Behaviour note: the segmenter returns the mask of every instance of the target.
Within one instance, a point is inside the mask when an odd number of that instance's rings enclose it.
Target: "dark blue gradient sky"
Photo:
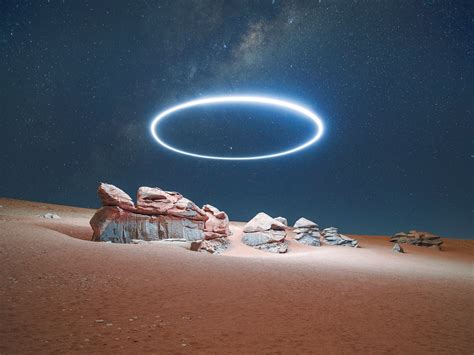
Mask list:
[[[474,238],[472,152],[473,78],[472,67],[473,47],[472,6],[466,1],[236,1],[67,1],[1,1],[0,6],[0,103],[1,115],[0,146],[0,196],[97,208],[96,188],[99,181],[114,183],[133,195],[140,184],[179,191],[199,204],[210,203],[228,212],[232,220],[247,220],[260,211],[288,217],[291,222],[302,215],[324,226],[336,226],[346,233],[388,234],[415,228],[452,237]],[[294,155],[266,161],[236,162],[200,160],[174,154],[157,145],[148,132],[149,123],[158,112],[172,105],[201,96],[243,93],[262,94],[295,100],[317,111],[326,123],[326,134],[316,146]],[[307,137],[312,127],[299,117],[276,111],[232,106],[218,110],[201,109],[177,115],[164,127],[168,138],[179,146],[213,154],[265,153],[268,149],[282,150]]]

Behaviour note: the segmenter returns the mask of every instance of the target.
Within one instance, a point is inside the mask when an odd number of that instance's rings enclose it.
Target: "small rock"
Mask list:
[[[52,213],[47,213],[40,216],[41,217],[47,219],[60,219],[60,216],[56,214]]]
[[[395,243],[392,249],[395,252],[401,253],[405,253],[403,249],[400,245],[401,244]]]
[[[302,244],[313,246],[321,246],[321,235],[319,230],[319,226],[314,222],[303,217],[298,219],[294,225],[293,231],[295,234],[295,240]]]
[[[105,321],[101,319],[98,319],[94,321],[97,323],[102,323]]]
[[[191,251],[206,252],[212,254],[219,254],[226,250],[230,244],[230,243],[227,237],[223,237],[221,238],[217,238],[210,240],[195,241],[191,243],[190,249]]]

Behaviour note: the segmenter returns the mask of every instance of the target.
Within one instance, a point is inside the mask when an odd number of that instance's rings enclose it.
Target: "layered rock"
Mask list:
[[[205,204],[202,209],[204,211],[208,218],[205,222],[204,229],[204,240],[197,241],[191,243],[191,250],[201,252],[205,252],[213,254],[219,254],[226,250],[230,244],[230,242],[227,237],[232,234],[229,227],[229,219],[226,213],[209,204]]]
[[[243,231],[242,242],[247,245],[265,251],[276,253],[284,253],[289,249],[285,240],[286,236],[285,225],[279,221],[262,212],[260,212],[245,225]]]
[[[400,244],[404,243],[412,245],[430,247],[435,247],[439,249],[443,243],[442,239],[437,235],[432,234],[428,232],[424,232],[412,230],[407,233],[401,232],[394,235],[390,240],[390,241],[395,243]]]
[[[202,209],[208,218],[205,222],[205,231],[206,239],[210,240],[212,239],[229,236],[231,234],[229,226],[229,219],[226,213],[209,204],[205,204]]]
[[[99,209],[91,219],[90,224],[93,230],[92,241],[98,241],[120,243],[131,243],[133,239],[148,241],[152,241],[166,239],[170,239],[192,241],[204,239],[204,221],[195,221],[188,219],[165,215],[145,215],[123,210],[122,208],[115,206],[106,206]]]
[[[314,222],[302,217],[295,222],[293,230],[295,234],[295,239],[298,243],[314,246],[319,246],[321,245],[320,241],[321,235],[318,225]]]
[[[330,228],[325,228],[321,233],[323,243],[333,245],[341,245],[345,246],[358,247],[358,241],[350,238],[344,235],[338,233],[338,229],[335,227],[328,227]]]
[[[139,187],[137,194],[137,199],[136,212],[141,214],[154,215],[166,215],[193,220],[204,221],[208,218],[205,212],[194,204],[194,203],[177,192],[165,191],[157,187]]]
[[[132,199],[129,195],[119,188],[113,185],[104,183],[100,183],[97,192],[99,197],[101,201],[102,206],[117,206],[123,208],[121,209],[129,210],[133,211],[135,207]]]
[[[156,187],[140,187],[137,194],[137,202],[135,206],[130,196],[120,189],[112,185],[101,183],[98,190],[98,194],[102,203],[103,207],[99,209],[90,221],[93,231],[92,241],[107,241],[119,243],[130,243],[134,240],[152,241],[165,239],[172,240],[198,241],[206,238],[205,222],[209,219],[208,213],[196,206],[193,202],[176,192],[165,191]],[[228,229],[228,219],[226,213],[216,210],[216,219],[221,218],[219,223],[214,222],[212,229],[218,232],[217,237],[226,237]]]

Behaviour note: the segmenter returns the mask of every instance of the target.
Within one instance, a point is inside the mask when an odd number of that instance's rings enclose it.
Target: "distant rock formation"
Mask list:
[[[262,212],[260,212],[245,225],[243,231],[242,242],[247,245],[265,251],[276,253],[284,253],[289,249],[285,240],[286,236],[285,225],[281,222]]]
[[[315,223],[307,219],[302,217],[295,222],[294,226],[295,240],[299,243],[307,245],[316,246],[321,246],[320,238],[321,240],[321,234],[319,230],[319,226]]]
[[[322,242],[326,244],[335,245],[341,245],[345,246],[358,247],[358,241],[350,238],[344,235],[338,233],[338,229],[335,227],[330,227],[322,230],[321,234],[322,236]]]
[[[424,232],[412,230],[407,233],[401,232],[395,234],[389,241],[399,244],[403,244],[404,243],[412,245],[428,247],[434,247],[440,249],[443,242],[441,238],[437,235],[432,234],[428,232]]]
[[[119,188],[109,184],[101,183],[98,189],[98,194],[103,206],[95,214],[90,221],[93,231],[92,240],[119,243],[130,243],[134,240],[153,241],[166,239],[173,240],[198,241],[216,239],[215,244],[219,243],[218,239],[226,238],[230,234],[228,217],[225,213],[209,205],[205,205],[203,209],[196,206],[193,202],[176,192],[165,191],[156,187],[139,187],[137,195],[137,204],[135,205],[131,197]],[[223,246],[227,245],[226,241],[220,241]]]

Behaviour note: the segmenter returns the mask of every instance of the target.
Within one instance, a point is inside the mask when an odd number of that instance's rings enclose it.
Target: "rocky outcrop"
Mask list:
[[[423,232],[412,230],[407,233],[401,232],[394,235],[389,241],[399,244],[403,244],[404,243],[412,245],[428,247],[434,247],[439,249],[443,243],[442,239],[437,235],[432,234],[428,232]]]
[[[196,241],[191,243],[191,250],[201,252],[205,252],[213,254],[219,254],[226,250],[230,244],[230,242],[227,237],[232,234],[229,227],[229,219],[226,213],[209,204],[205,204],[202,209],[204,211],[208,218],[205,222],[204,229],[204,240]]]
[[[295,240],[299,243],[307,245],[315,246],[319,246],[321,245],[320,241],[321,235],[319,228],[317,224],[303,217],[295,222],[293,231],[295,234]]]
[[[190,241],[200,240],[204,239],[204,221],[195,221],[188,219],[165,215],[144,215],[124,210],[119,207],[106,206],[99,209],[91,219],[90,224],[93,230],[92,240],[97,241],[119,243],[131,243],[132,239],[148,241],[153,241],[165,239],[178,239]]]
[[[101,201],[102,206],[117,206],[122,208],[122,209],[134,211],[134,204],[132,198],[126,193],[124,191],[113,185],[104,183],[100,183],[97,191],[99,197]]]
[[[226,213],[209,204],[205,204],[202,209],[208,218],[205,222],[205,231],[206,239],[209,240],[217,238],[226,237],[231,234],[229,226],[229,219]]]
[[[210,205],[205,205],[203,209],[196,206],[193,202],[176,192],[166,191],[156,187],[139,187],[137,195],[137,204],[135,205],[129,195],[113,185],[101,183],[98,190],[98,194],[103,205],[95,214],[90,221],[93,231],[92,240],[119,243],[130,243],[138,241],[177,240],[193,241],[218,240],[212,243],[206,243],[201,249],[210,250],[213,244],[215,250],[220,250],[227,245],[227,241],[219,240],[230,235],[229,220],[225,213]]]
[[[245,225],[243,231],[242,242],[247,245],[265,251],[276,253],[284,253],[289,249],[285,240],[286,236],[285,225],[262,212],[260,212]]]
[[[165,191],[157,187],[139,187],[137,194],[137,199],[136,212],[141,214],[154,215],[166,215],[193,220],[204,221],[208,218],[205,212],[194,204],[194,203],[177,192]]]
[[[358,247],[358,241],[350,238],[344,235],[338,233],[338,229],[335,227],[328,227],[330,228],[325,228],[321,233],[323,243],[333,245],[341,245],[345,246]]]

